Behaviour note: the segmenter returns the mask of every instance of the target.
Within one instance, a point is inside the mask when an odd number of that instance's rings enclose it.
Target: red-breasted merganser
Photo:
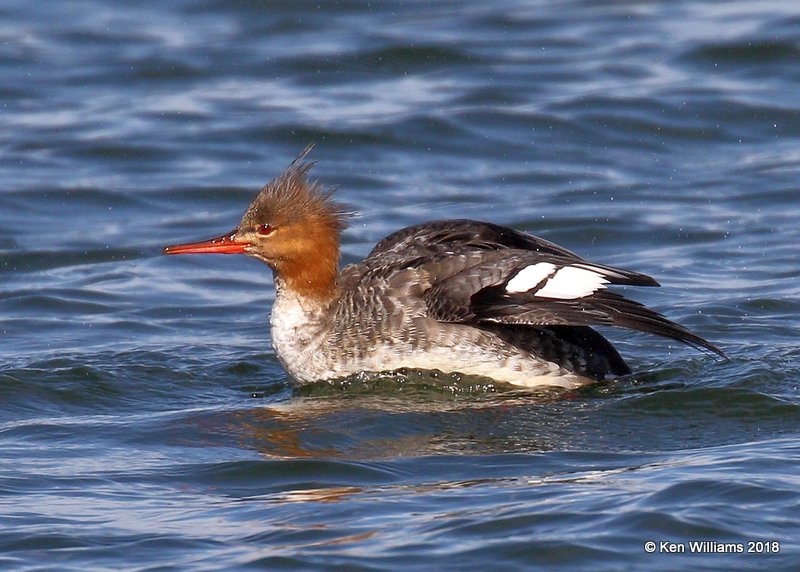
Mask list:
[[[206,241],[165,247],[164,254],[212,253],[249,255],[266,263],[273,271],[276,293],[270,321],[274,351],[291,377],[300,383],[337,379],[361,372],[381,372],[407,368],[484,376],[517,385],[574,387],[631,371],[609,341],[591,328],[592,324],[618,326],[665,336],[725,356],[716,346],[646,307],[607,290],[608,285],[659,286],[655,280],[643,274],[589,262],[546,240],[506,227],[470,220],[445,220],[424,223],[399,230],[380,241],[363,261],[338,270],[340,232],[346,227],[348,212],[317,182],[307,178],[312,163],[304,161],[307,150],[261,190],[233,231]]]

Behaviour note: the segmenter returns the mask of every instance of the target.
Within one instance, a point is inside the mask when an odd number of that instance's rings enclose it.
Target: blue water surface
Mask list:
[[[355,569],[800,570],[800,248],[800,8],[796,1],[456,2],[281,2],[204,0],[34,2],[7,0],[0,9],[0,568],[4,570]],[[400,227],[436,218],[479,218],[533,232],[595,261],[652,274],[663,287],[625,292],[718,344],[731,358],[727,362],[649,335],[604,330],[637,373],[567,394],[528,391],[415,374],[294,391],[270,346],[267,320],[274,293],[268,268],[247,257],[160,256],[164,244],[207,238],[232,229],[253,194],[311,142],[316,176],[359,213],[343,236],[343,262],[360,260],[377,240]]]

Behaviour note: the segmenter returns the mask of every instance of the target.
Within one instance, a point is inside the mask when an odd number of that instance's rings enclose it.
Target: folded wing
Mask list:
[[[511,326],[616,326],[664,336],[702,350],[707,350],[724,357],[723,352],[709,342],[643,305],[607,290],[610,285],[659,286],[654,279],[644,274],[589,262],[568,250],[535,236],[497,225],[469,220],[453,220],[427,223],[402,229],[379,242],[367,258],[372,272],[383,273],[392,268],[412,266],[426,275],[429,287],[423,294],[430,316],[442,322],[459,322],[480,325],[501,324]]]

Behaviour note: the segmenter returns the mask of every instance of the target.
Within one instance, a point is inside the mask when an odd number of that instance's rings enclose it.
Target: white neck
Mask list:
[[[319,358],[319,349],[323,340],[324,320],[326,308],[316,300],[303,297],[286,288],[282,280],[276,276],[276,296],[270,319],[272,344],[280,361],[292,377],[301,380],[305,378],[312,362]]]

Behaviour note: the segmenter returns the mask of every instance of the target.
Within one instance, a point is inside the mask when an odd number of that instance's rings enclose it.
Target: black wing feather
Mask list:
[[[505,323],[541,325],[568,325],[581,326],[601,325],[621,327],[654,334],[674,339],[698,349],[705,349],[725,358],[724,353],[714,345],[660,314],[649,309],[640,303],[611,292],[601,291],[586,297],[573,300],[549,299],[545,298],[527,299],[523,296],[511,296],[500,294],[497,288],[489,288],[476,293],[472,300],[472,309],[476,320]]]
[[[410,258],[440,253],[448,249],[491,250],[514,249],[531,251],[571,258],[580,259],[577,255],[566,249],[543,239],[514,229],[484,222],[464,219],[433,221],[404,228],[389,235],[377,243],[367,258],[392,253],[404,254]]]

